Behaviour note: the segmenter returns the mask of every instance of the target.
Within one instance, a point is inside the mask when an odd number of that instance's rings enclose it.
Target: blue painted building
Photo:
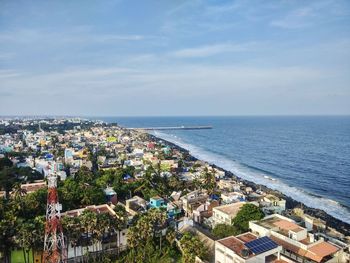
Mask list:
[[[181,209],[180,209],[175,205],[172,203],[166,203],[164,199],[158,196],[156,196],[151,198],[150,199],[149,206],[152,208],[158,208],[158,209],[162,208],[166,209],[168,218],[173,218],[177,215],[181,213]]]
[[[167,207],[165,203],[164,199],[158,196],[156,196],[151,198],[150,199],[150,207],[153,208],[165,208]]]

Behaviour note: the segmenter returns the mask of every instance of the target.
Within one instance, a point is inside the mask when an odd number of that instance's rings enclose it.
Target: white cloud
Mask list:
[[[283,28],[290,29],[302,28],[303,27],[312,25],[312,22],[310,18],[314,17],[315,15],[313,9],[309,7],[310,8],[301,8],[294,10],[290,12],[284,17],[280,19],[271,21],[270,25]]]
[[[175,51],[171,52],[169,55],[174,57],[183,58],[202,57],[206,57],[215,55],[223,53],[234,52],[240,52],[247,51],[252,48],[255,44],[253,43],[248,43],[244,44],[219,44],[209,45],[192,48],[188,48]]]
[[[349,13],[348,8],[344,8],[345,6],[340,3],[341,1],[318,0],[302,7],[297,8],[286,13],[284,17],[278,18],[271,21],[270,24],[271,26],[278,27],[286,29],[295,29],[307,27],[322,23],[326,23],[334,20],[343,18],[348,17]]]
[[[14,57],[15,55],[15,53],[6,52],[4,53],[0,53],[0,60],[8,60]]]
[[[21,74],[13,70],[0,70],[0,79],[5,79],[14,78],[20,76]]]
[[[25,29],[9,32],[0,32],[0,42],[7,43],[36,43],[34,42],[43,43],[103,43],[107,42],[130,41],[140,41],[149,38],[143,35],[133,34],[104,34],[96,33],[90,30],[79,30],[77,31],[74,27],[67,32],[54,31],[49,31],[37,29]]]
[[[0,110],[5,113],[20,114],[29,109],[36,109],[38,101],[48,109],[46,114],[92,114],[96,115],[111,114],[117,115],[130,114],[136,115],[153,114],[218,114],[222,113],[229,114],[252,112],[264,114],[264,105],[278,102],[280,112],[290,113],[297,110],[301,100],[303,105],[308,101],[312,101],[316,93],[318,103],[323,103],[328,100],[333,101],[339,98],[329,98],[329,83],[341,73],[335,71],[321,70],[305,67],[268,67],[262,68],[251,66],[200,66],[179,64],[174,65],[136,69],[108,67],[94,68],[70,68],[63,71],[46,74],[23,74],[15,78],[9,78],[2,81],[1,92],[7,96],[0,97]],[[345,98],[350,96],[345,91],[343,85],[338,84],[337,88],[332,89],[333,94],[341,94]],[[17,102],[16,112],[8,112],[13,109],[8,106]],[[167,108],[168,103],[181,106]],[[250,104],[253,99],[255,104],[251,109]],[[339,103],[339,107],[343,107],[343,103]],[[226,106],[220,110],[221,104]]]

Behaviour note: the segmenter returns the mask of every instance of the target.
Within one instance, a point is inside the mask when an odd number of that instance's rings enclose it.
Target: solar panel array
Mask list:
[[[278,244],[276,243],[268,237],[264,237],[245,243],[245,246],[251,250],[254,254],[259,254],[263,253],[267,251],[278,247]]]

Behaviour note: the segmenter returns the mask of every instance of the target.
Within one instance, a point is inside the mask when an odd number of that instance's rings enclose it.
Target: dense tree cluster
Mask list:
[[[167,225],[166,215],[164,211],[156,209],[151,209],[137,218],[132,227],[129,228],[128,235],[128,240],[129,250],[125,252],[118,262],[143,262],[147,263],[156,262],[174,262],[173,259],[179,258],[179,252],[175,244],[175,231]]]
[[[185,233],[180,240],[180,243],[183,254],[182,261],[184,263],[194,263],[195,261],[195,257],[197,256],[202,259],[205,259],[207,256],[207,249],[197,236],[194,235],[189,232],[185,232]]]
[[[222,224],[218,224],[213,228],[212,233],[216,238],[221,239],[229,236],[236,235],[240,234],[241,232],[238,228],[232,225]]]
[[[243,205],[239,212],[238,212],[231,225],[225,224],[218,224],[212,229],[212,233],[215,237],[219,239],[234,235],[238,235],[242,233],[247,232],[249,229],[249,221],[258,220],[262,219],[264,216],[264,214],[260,208],[253,204],[249,203]]]
[[[241,232],[245,232],[249,230],[249,221],[259,220],[263,218],[264,217],[264,213],[263,212],[260,208],[255,205],[250,203],[247,203],[242,206],[240,210],[237,214],[233,221],[234,226],[240,230]]]
[[[185,263],[194,262],[196,255],[202,258],[206,258],[206,249],[202,242],[195,236],[189,233],[185,233],[178,243],[182,251],[182,258],[175,240],[175,231],[168,223],[166,212],[159,209],[150,209],[145,213],[134,217],[132,222],[128,222],[125,210],[122,206],[115,206],[116,217],[108,214],[97,214],[87,209],[80,215],[76,217],[63,217],[62,223],[67,242],[74,248],[75,254],[77,248],[90,250],[87,257],[96,262],[108,262],[108,253],[94,253],[98,248],[91,248],[91,244],[120,242],[120,230],[125,229],[129,223],[128,238],[129,249],[118,254],[118,262],[172,262],[181,260]],[[97,155],[109,154],[101,146],[96,153],[90,149],[88,155],[93,166],[91,170],[83,166],[73,175],[67,174],[67,179],[58,183],[59,201],[63,207],[62,212],[87,206],[103,204],[107,201],[104,191],[107,187],[112,187],[116,193],[119,201],[123,201],[137,194],[147,200],[156,195],[164,197],[170,196],[173,191],[182,191],[198,189],[205,189],[211,196],[217,193],[215,173],[213,169],[204,168],[199,176],[194,182],[182,181],[178,176],[164,173],[164,167],[145,162],[147,168],[141,172],[132,166],[121,165],[112,169],[97,169]],[[8,257],[11,248],[23,248],[24,259],[29,262],[30,249],[42,250],[44,231],[47,192],[45,188],[32,193],[25,193],[21,187],[21,183],[43,178],[41,174],[30,168],[20,168],[14,167],[8,158],[1,158],[0,163],[0,188],[6,192],[6,198],[0,199],[0,250]],[[253,207],[245,205],[237,215],[237,219],[232,226],[219,225],[213,230],[213,234],[219,238],[229,235],[233,235],[245,231],[249,220],[260,219],[261,213]],[[171,158],[171,153],[161,153],[160,159]],[[63,155],[62,149],[56,147],[55,155]],[[194,173],[201,165],[195,164],[192,168]],[[179,161],[180,170],[186,159]],[[52,139],[53,144],[57,143],[57,138]],[[101,254],[106,254],[103,258]]]
[[[94,253],[97,249],[94,245],[91,252],[89,250],[89,246],[95,244],[108,242],[109,244],[113,242],[117,245],[118,250],[120,246],[120,231],[126,228],[127,222],[127,217],[126,212],[123,206],[116,206],[114,210],[116,212],[116,216],[104,213],[98,214],[89,210],[84,210],[83,213],[76,217],[63,217],[62,224],[67,241],[74,249],[75,257],[76,255],[78,246],[82,250],[86,247],[88,251],[87,254],[91,253],[90,260],[96,262],[105,262],[106,259],[104,254],[108,255],[108,251],[101,253]],[[81,254],[83,254],[81,250]]]

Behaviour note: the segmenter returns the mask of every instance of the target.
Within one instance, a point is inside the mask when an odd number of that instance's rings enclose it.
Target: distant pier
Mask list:
[[[127,128],[125,129],[132,130],[196,130],[207,129],[211,129],[214,127],[210,126],[174,126],[172,127],[149,127],[131,128]]]

